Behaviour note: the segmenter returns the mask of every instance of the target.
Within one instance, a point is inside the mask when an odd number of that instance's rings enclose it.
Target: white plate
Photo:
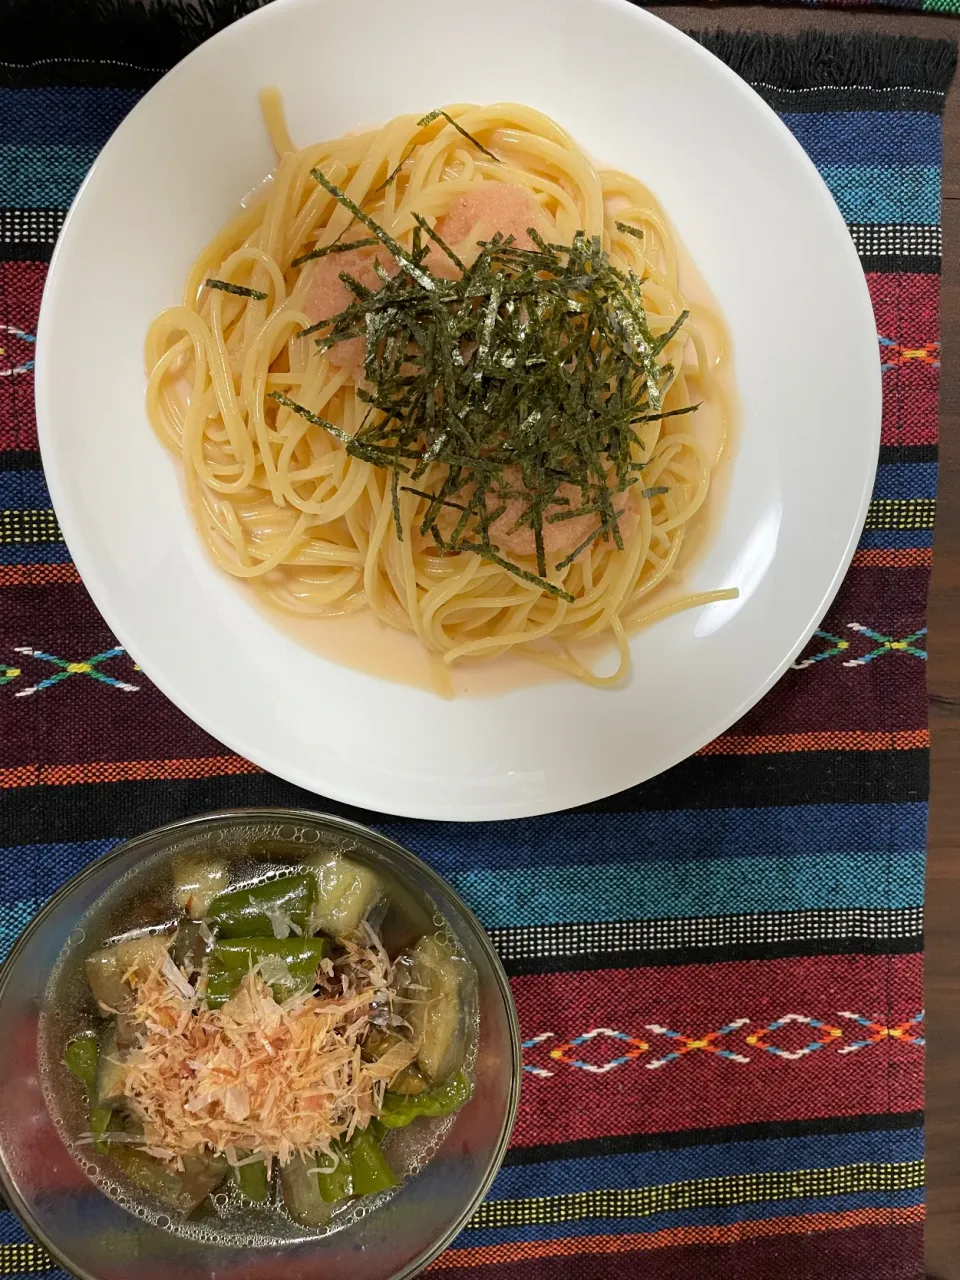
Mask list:
[[[874,322],[865,282],[842,218],[809,159],[771,110],[730,70],[674,28],[618,0],[279,0],[212,38],[165,77],[125,120],[98,159],[67,218],[51,268],[38,327],[37,410],[43,459],[59,521],[84,582],[118,638],[168,698],[229,747],[295,784],[354,805],[423,818],[477,820],[539,814],[591,801],[647,779],[691,754],[732,724],[775,682],[821,619],[850,561],[871,493],[880,429],[880,377]],[[331,664],[279,634],[207,560],[184,508],[174,463],[151,434],[143,407],[142,342],[152,316],[177,300],[190,261],[274,162],[259,115],[257,92],[268,83],[281,86],[293,137],[304,142],[451,101],[521,100],[553,116],[592,154],[645,180],[661,200],[718,300],[732,332],[743,418],[725,511],[691,577],[692,589],[739,585],[740,600],[680,614],[635,637],[631,683],[612,693],[566,683],[450,702]]]

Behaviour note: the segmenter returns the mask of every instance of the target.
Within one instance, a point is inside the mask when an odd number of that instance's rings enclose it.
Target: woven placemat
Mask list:
[[[936,485],[941,107],[955,64],[954,46],[932,41],[718,36],[710,44],[766,97],[813,158],[848,221],[871,288],[884,371],[884,418],[879,473],[866,527],[846,582],[810,646],[772,692],[733,730],[666,775],[581,811],[509,824],[439,825],[353,813],[413,847],[454,883],[489,928],[511,975],[526,1045],[522,1103],[513,1145],[488,1201],[434,1269],[439,1278],[485,1273],[506,1280],[599,1277],[904,1280],[922,1275],[922,1066],[921,923],[927,778],[924,617]],[[79,582],[50,507],[37,452],[31,371],[37,311],[49,257],[70,198],[108,135],[173,57],[208,30],[206,9],[143,11],[130,23],[89,13],[83,39],[65,53],[62,30],[10,28],[12,10],[0,10],[0,897],[0,951],[67,876],[135,831],[219,806],[292,803],[343,811],[261,772],[202,733],[165,700],[111,637]],[[9,1213],[0,1213],[0,1275],[38,1274],[54,1267]]]

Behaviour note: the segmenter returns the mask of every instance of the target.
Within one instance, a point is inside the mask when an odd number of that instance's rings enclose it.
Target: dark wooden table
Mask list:
[[[942,374],[940,397],[940,481],[932,584],[929,606],[929,705],[932,742],[932,790],[927,864],[926,969],[928,1033],[927,1078],[927,1148],[928,1174],[927,1268],[935,1280],[960,1280],[960,82],[948,98],[944,127],[943,187]],[[788,34],[814,28],[832,32],[874,32],[960,40],[960,19],[929,15],[742,7],[715,9],[669,7],[654,9],[665,20],[686,29],[739,29]]]

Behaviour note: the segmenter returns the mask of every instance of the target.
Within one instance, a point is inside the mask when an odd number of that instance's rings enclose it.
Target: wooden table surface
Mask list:
[[[929,707],[932,744],[932,788],[928,845],[926,932],[926,978],[928,1033],[927,1074],[927,1156],[928,1164],[927,1269],[935,1280],[960,1280],[960,75],[947,101],[944,123],[943,188],[942,360],[940,402],[940,475],[933,572],[929,609]],[[833,32],[872,32],[960,40],[960,19],[929,15],[751,7],[698,8],[670,7],[653,9],[662,18],[685,29],[738,29],[790,34],[813,28]]]

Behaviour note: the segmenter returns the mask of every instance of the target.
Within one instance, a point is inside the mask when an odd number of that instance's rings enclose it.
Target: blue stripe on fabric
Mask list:
[[[927,805],[918,802],[905,804],[819,805],[773,808],[603,813],[563,813],[505,823],[479,823],[467,825],[379,824],[388,835],[412,848],[445,875],[486,869],[605,864],[626,858],[643,864],[667,860],[673,863],[732,858],[807,856],[812,860],[842,854],[919,851],[925,845]]]
[[[940,165],[941,157],[941,122],[939,116],[904,112],[864,112],[784,113],[781,118],[817,166],[900,164]]]
[[[924,1137],[921,1127],[903,1130],[816,1135],[779,1139],[724,1143],[687,1148],[544,1162],[504,1167],[499,1171],[487,1200],[511,1200],[610,1189],[643,1187],[702,1178],[820,1168],[861,1163],[896,1163],[923,1159]]]
[[[585,921],[605,921],[634,918],[685,917],[819,908],[870,907],[905,908],[923,904],[924,854],[921,849],[891,857],[884,854],[835,855],[828,860],[804,858],[732,858],[716,863],[647,863],[554,867],[545,859],[521,871],[480,871],[455,873],[449,878],[487,928]]]
[[[878,468],[872,497],[876,499],[936,498],[937,494],[937,463],[906,463],[904,464],[882,464]]]
[[[73,87],[18,89],[0,88],[0,118],[3,122],[3,133],[6,142],[22,145],[53,144],[99,150],[142,95],[142,91],[115,88]]]
[[[470,1228],[459,1235],[451,1248],[474,1248],[515,1242],[581,1238],[601,1235],[620,1236],[655,1233],[670,1228],[680,1227],[733,1225],[743,1221],[756,1221],[826,1213],[840,1213],[866,1208],[892,1209],[916,1206],[925,1202],[922,1188],[892,1192],[866,1192],[831,1196],[671,1211],[646,1216],[611,1219],[592,1218],[571,1222],[503,1228]],[[834,1280],[833,1274],[825,1270],[822,1275]],[[641,1277],[645,1272],[641,1267],[636,1274]]]
[[[4,958],[28,922],[62,884],[93,861],[121,843],[120,837],[86,842],[17,846],[0,849],[0,871],[6,900],[0,918],[0,961]]]
[[[0,565],[57,563],[62,564],[71,562],[71,556],[65,544],[57,543],[20,544],[0,545]]]
[[[30,921],[42,907],[47,896],[5,903],[0,923],[0,961],[5,959],[16,940]]]
[[[864,530],[861,535],[858,546],[865,549],[931,548],[933,544],[933,530]]]
[[[98,153],[99,147],[77,148],[55,144],[40,146],[15,145],[0,142],[0,206],[25,209],[50,207],[67,208]]]
[[[820,172],[847,222],[865,223],[876,222],[935,223],[939,221],[940,192],[940,170],[938,166],[914,165],[884,167],[867,165],[820,166]]]
[[[49,508],[52,504],[43,472],[39,470],[27,471],[0,471],[0,508]]]
[[[122,843],[121,837],[79,842],[23,845],[0,848],[0,875],[4,888],[4,895],[7,900],[49,896],[65,881],[97,858]]]

